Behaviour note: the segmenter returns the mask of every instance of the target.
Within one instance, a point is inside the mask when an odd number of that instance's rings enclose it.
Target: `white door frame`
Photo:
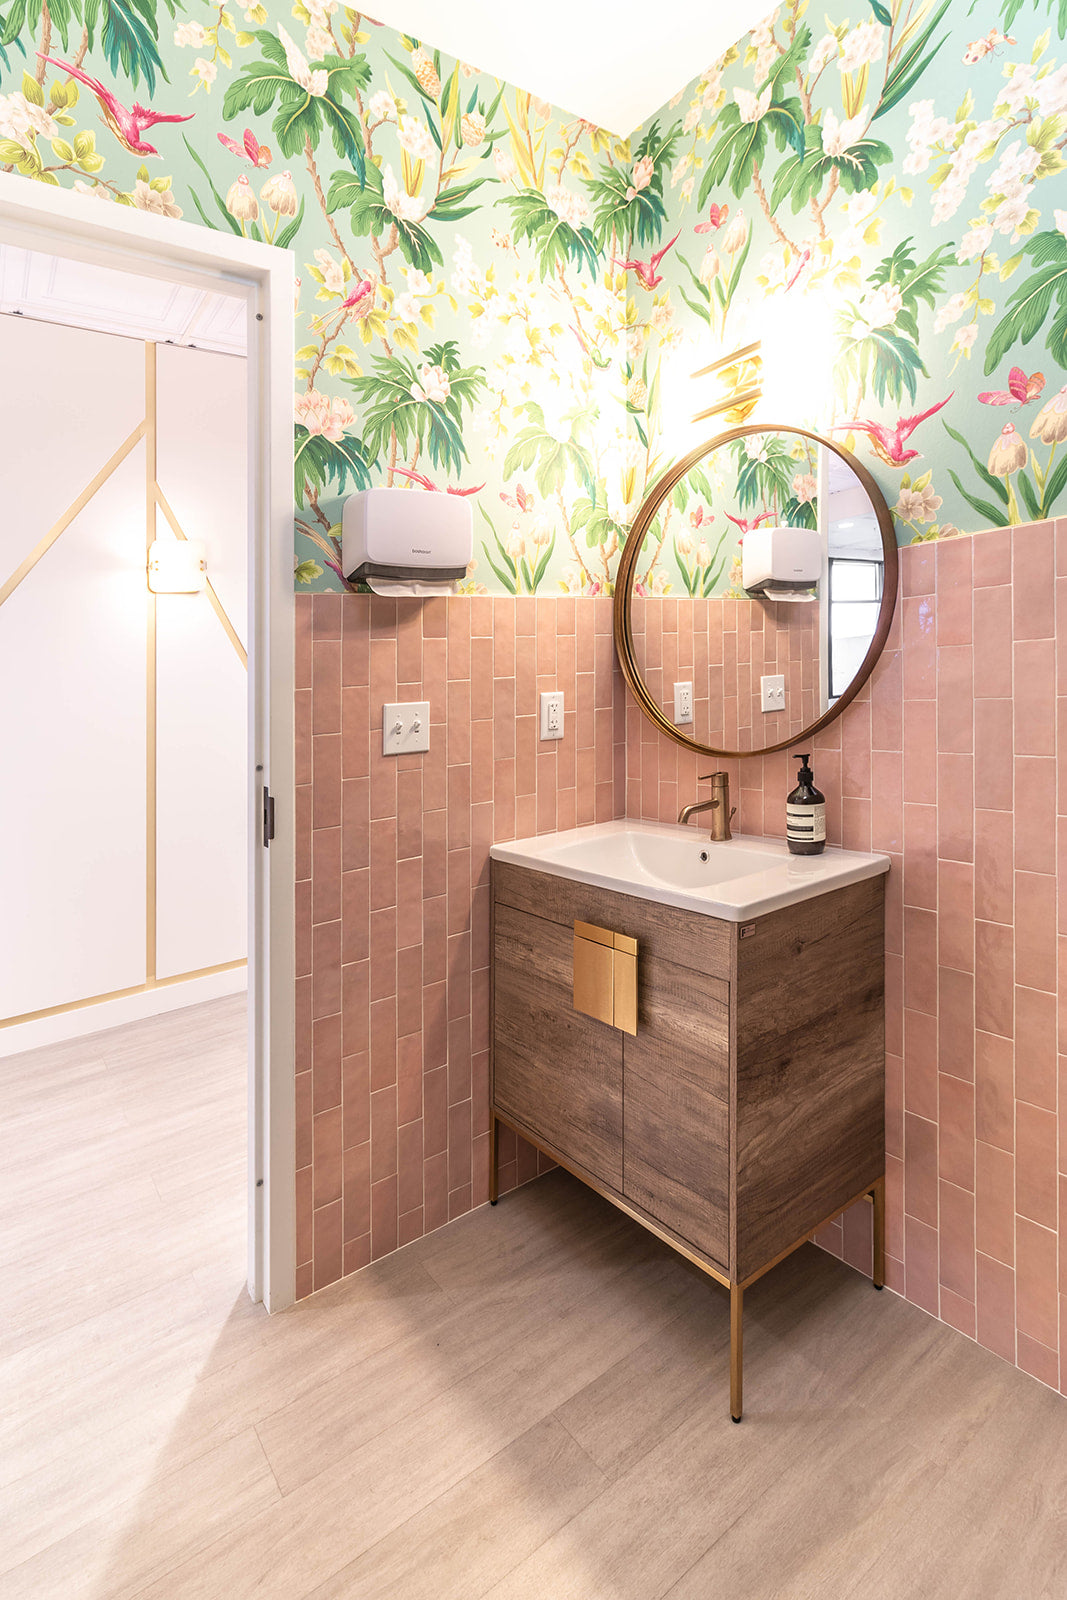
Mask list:
[[[197,225],[158,216],[0,172],[0,243],[240,296],[248,303],[249,449],[249,947],[249,1293],[273,1312],[295,1300],[295,1078],[294,630],[292,424],[294,270],[291,253]],[[263,844],[262,785],[275,797],[275,837],[267,850]]]

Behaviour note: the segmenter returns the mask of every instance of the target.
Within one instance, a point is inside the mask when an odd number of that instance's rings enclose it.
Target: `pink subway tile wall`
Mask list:
[[[625,706],[611,645],[611,600],[461,598],[423,602],[331,594],[297,597],[296,728],[297,770],[297,1296],[312,1292],[484,1202],[488,1192],[489,847],[494,842],[621,816],[625,790]],[[382,756],[382,703],[424,699],[432,706],[430,752],[389,758]],[[545,1167],[527,1144],[503,1136],[501,1188],[525,1182]],[[539,693],[562,689],[567,707],[563,740],[543,743],[538,738]]]
[[[893,866],[887,881],[887,1047],[888,1283],[904,1296],[1041,1380],[1067,1393],[1067,891],[1060,888],[1061,845],[1067,853],[1067,519],[902,549],[900,598],[893,632],[868,688],[812,746],[816,781],[826,793],[829,842],[889,853]],[[672,820],[698,790],[697,774],[710,764],[662,740],[632,704],[627,709],[627,814]],[[792,764],[784,754],[729,763],[742,831],[782,835]],[[819,1242],[864,1271],[870,1263],[869,1208],[859,1207],[819,1235]]]
[[[298,598],[298,1120],[299,1294],[306,1294],[483,1201],[487,1192],[488,848],[492,841],[624,815],[674,820],[710,765],[659,734],[631,701],[612,662],[610,601],[461,599],[424,604],[332,595]],[[898,1292],[1045,1382],[1067,1389],[1067,1014],[1060,1009],[1060,971],[1067,971],[1067,896],[1058,889],[1059,847],[1067,848],[1067,520],[902,550],[900,603],[886,650],[867,689],[811,747],[832,843],[887,852],[888,1283]],[[785,659],[769,632],[710,608],[706,647],[692,602],[669,598],[645,610],[644,640],[665,685],[690,664],[710,712],[711,685],[744,634],[752,673]],[[740,831],[781,835],[793,766],[788,753],[728,762]],[[433,734],[429,755],[387,759],[380,755],[382,701],[429,698]],[[869,1211],[862,1207],[821,1233],[819,1242],[862,1270],[870,1267]],[[537,741],[537,694],[561,687],[568,707],[562,743]],[[537,1154],[506,1140],[501,1178],[508,1187],[538,1174]]]

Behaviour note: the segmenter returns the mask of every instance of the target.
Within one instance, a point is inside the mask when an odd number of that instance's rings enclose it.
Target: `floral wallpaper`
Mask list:
[[[1067,503],[1067,0],[878,0],[810,12],[803,0],[782,7],[627,139],[598,128],[333,0],[233,6],[194,0],[0,0],[0,167],[105,203],[131,205],[293,249],[297,262],[295,413],[296,583],[318,589],[341,587],[338,516],[346,493],[380,482],[471,497],[476,531],[469,591],[597,593],[609,589],[627,528],[649,484],[678,449],[671,415],[708,399],[689,373],[781,327],[820,327],[830,377],[815,420],[868,460],[895,511],[901,542],[1044,516]],[[683,489],[657,531],[642,577],[651,591],[706,593],[729,585],[740,522],[760,513],[758,485],[776,476],[755,463],[747,503],[727,515],[722,479]],[[810,510],[809,462],[777,463],[776,494]],[[742,389],[758,369],[740,360],[724,376]]]

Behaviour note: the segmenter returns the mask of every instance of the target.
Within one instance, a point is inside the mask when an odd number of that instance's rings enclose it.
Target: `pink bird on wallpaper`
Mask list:
[[[142,156],[157,156],[159,151],[142,139],[143,132],[159,123],[175,123],[191,120],[193,115],[158,114],[135,103],[131,109],[124,107],[103,84],[73,65],[37,52],[41,60],[60,69],[85,86],[95,95],[103,113],[104,121],[122,145],[131,153]]]
[[[614,260],[614,266],[620,266],[626,271],[634,270],[642,287],[650,291],[654,290],[663,280],[657,271],[660,262],[676,242],[681,230],[646,263],[638,260]]]
[[[748,532],[757,529],[761,523],[772,517],[774,513],[768,510],[760,513],[753,519],[738,518],[726,513],[727,520],[735,524],[741,531],[742,536]]]
[[[893,428],[881,424],[856,420],[848,424],[836,425],[831,431],[857,430],[868,435],[873,452],[889,466],[902,467],[920,456],[920,452],[914,449],[904,449],[905,443],[918,425],[941,409],[952,397],[954,392],[919,415],[899,419]]]
[[[441,492],[438,485],[433,482],[424,474],[397,466],[393,469],[396,474],[416,482],[422,489],[434,492]],[[486,487],[484,483],[467,489],[451,486],[446,486],[445,493],[456,496],[465,497],[478,493]]]
[[[371,277],[358,278],[347,296],[341,303],[341,308],[348,310],[356,310],[361,317],[367,314],[372,307],[377,280]],[[363,304],[369,299],[369,303]]]

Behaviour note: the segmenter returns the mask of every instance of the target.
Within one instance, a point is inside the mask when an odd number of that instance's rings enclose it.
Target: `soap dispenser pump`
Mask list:
[[[788,795],[786,809],[786,838],[790,852],[799,855],[812,855],[822,853],[825,847],[825,796],[815,786],[808,753],[792,758],[800,762],[797,787]]]

